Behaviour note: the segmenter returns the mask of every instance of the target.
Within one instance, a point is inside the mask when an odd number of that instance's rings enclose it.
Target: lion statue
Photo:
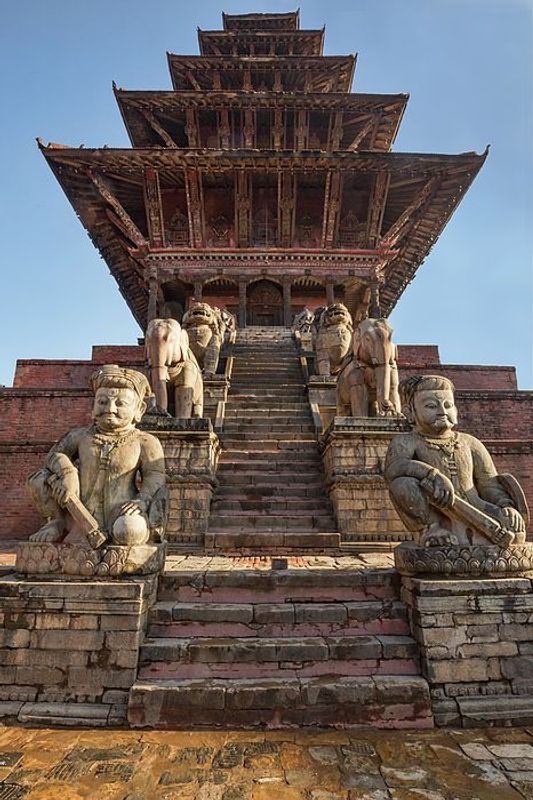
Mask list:
[[[317,325],[316,346],[316,370],[318,375],[327,377],[338,374],[351,348],[353,328],[352,318],[346,306],[341,303],[333,303],[322,310]]]
[[[193,302],[183,317],[182,324],[188,334],[191,348],[203,372],[205,378],[209,379],[213,377],[216,372],[220,355],[220,351],[224,338],[226,326],[219,308],[212,308],[209,304],[202,302]]]
[[[148,323],[145,339],[145,352],[150,372],[151,386],[159,409],[168,412],[169,402],[167,384],[171,386],[174,392],[174,412],[176,417],[181,418],[201,417],[203,413],[203,383],[201,371],[195,356],[190,347],[188,334],[175,319],[167,318],[155,318]]]

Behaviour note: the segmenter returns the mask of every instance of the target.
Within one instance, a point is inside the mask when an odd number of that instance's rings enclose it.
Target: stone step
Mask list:
[[[317,438],[315,433],[298,431],[282,433],[278,431],[250,430],[245,432],[229,431],[224,429],[219,436],[224,449],[234,450],[242,447],[243,443],[249,444],[247,451],[253,451],[268,450],[272,451],[279,450],[284,451],[288,450],[302,452],[311,451],[311,445],[316,450]]]
[[[258,525],[254,528],[239,528],[235,526],[220,530],[215,530],[211,526],[204,536],[204,544],[207,551],[218,553],[247,553],[254,556],[263,555],[267,556],[288,554],[317,553],[336,552],[340,550],[340,534],[335,531],[335,527],[332,523],[324,530],[316,529],[311,531],[280,528],[274,530]]]
[[[240,677],[280,677],[280,671],[289,677],[315,677],[319,675],[357,676],[382,674],[413,675],[419,674],[418,649],[416,642],[409,636],[386,635],[381,635],[273,637],[198,637],[184,638],[148,637],[140,649],[139,664],[139,678],[186,679],[205,677],[219,678]]]
[[[279,476],[290,481],[293,477],[298,482],[302,480],[304,474],[312,480],[323,479],[322,467],[319,458],[315,461],[290,461],[282,459],[249,458],[245,459],[225,459],[224,452],[221,457],[221,461],[217,472],[217,476],[220,482],[227,480],[236,481],[238,473],[244,472],[257,477],[264,476],[271,481],[273,476]]]
[[[316,439],[315,429],[309,420],[305,423],[285,422],[274,422],[259,420],[243,420],[237,421],[237,418],[232,418],[224,421],[224,434],[241,434],[248,435],[252,434],[256,435],[267,433],[293,435],[305,433],[306,434],[315,434],[315,441]]]
[[[311,482],[307,481],[304,483],[290,483],[292,484],[269,482],[263,481],[259,484],[251,484],[243,486],[242,482],[237,485],[221,485],[216,489],[215,499],[228,498],[232,498],[236,500],[249,500],[253,498],[262,498],[266,499],[272,497],[280,498],[282,497],[298,499],[302,499],[306,497],[328,499],[322,480],[318,480]]]
[[[252,499],[246,496],[242,496],[238,498],[220,498],[217,493],[212,500],[211,513],[231,513],[235,511],[244,511],[261,512],[265,514],[289,512],[290,513],[303,512],[314,513],[316,509],[325,510],[331,515],[328,499],[323,495],[318,497],[290,498],[273,496],[256,498]]]
[[[298,512],[294,511],[283,514],[274,514],[267,512],[234,511],[211,513],[209,520],[209,530],[226,530],[230,529],[238,531],[289,531],[299,530],[328,532],[336,530],[336,524],[331,512],[320,509],[312,513],[305,511]]]
[[[385,600],[399,601],[400,582],[396,570],[383,568],[343,568],[344,561],[351,563],[350,559],[340,559],[336,568],[322,567],[318,564],[308,568],[290,568],[286,570],[250,569],[239,567],[235,559],[224,559],[219,569],[211,568],[207,571],[204,565],[205,559],[200,559],[199,569],[183,569],[175,568],[162,574],[159,579],[158,600],[175,602],[232,603],[338,602],[351,602]]]
[[[265,461],[270,459],[267,453],[271,455],[271,459],[277,458],[286,462],[302,462],[315,461],[320,462],[320,455],[317,448],[316,440],[297,442],[273,440],[253,441],[253,446],[245,450],[241,442],[235,443],[235,446],[228,445],[223,448],[221,459],[225,462],[257,460],[260,453],[265,453]]]
[[[291,416],[296,414],[309,416],[310,410],[307,398],[298,403],[290,401],[277,400],[267,405],[261,398],[251,396],[248,398],[228,398],[226,406],[226,415],[232,415],[247,414],[251,416],[258,415],[270,415],[274,416],[279,415]]]
[[[163,729],[220,728],[256,729],[260,728],[339,727],[353,729],[371,726],[377,728],[429,728],[433,725],[427,681],[419,676],[376,675],[372,677],[340,677],[298,678],[281,677],[265,680],[251,678],[172,680],[137,680],[129,695],[128,722],[134,728],[146,727]],[[238,758],[244,757],[243,746],[236,743],[234,748]],[[271,797],[280,794],[276,784],[272,784]]]
[[[221,464],[217,473],[220,484],[218,491],[223,491],[230,493],[234,491],[240,493],[245,486],[247,491],[255,487],[259,489],[276,490],[280,481],[289,493],[301,490],[302,483],[305,479],[305,485],[312,492],[316,486],[323,491],[324,487],[324,477],[318,465],[310,471],[306,469],[304,475],[297,473],[293,469],[289,471],[278,469],[274,466],[266,470],[261,468],[248,468],[248,463],[244,469],[241,465]]]
[[[149,622],[149,636],[154,637],[200,637],[231,636],[242,637],[323,636],[341,633],[345,635],[409,635],[406,607],[401,601],[375,600],[343,603],[308,603],[304,602],[266,603],[176,603],[172,601],[158,601],[150,611]]]
[[[261,408],[245,409],[233,407],[227,402],[225,414],[225,424],[238,422],[243,425],[295,424],[304,424],[310,421],[310,411],[308,406],[302,408],[282,412],[281,410]]]

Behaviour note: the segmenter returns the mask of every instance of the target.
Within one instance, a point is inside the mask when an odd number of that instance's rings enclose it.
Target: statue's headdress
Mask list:
[[[455,388],[453,382],[449,379],[443,376],[437,375],[415,375],[401,381],[399,385],[399,391],[403,413],[410,422],[414,422],[414,398],[416,393],[422,391],[428,391],[449,390],[454,392]]]
[[[127,368],[122,368],[117,365],[105,365],[93,373],[90,379],[90,385],[95,393],[100,387],[123,388],[127,388],[133,390],[137,395],[140,401],[144,401],[147,397],[151,395],[151,389],[148,381],[145,375],[138,371]]]

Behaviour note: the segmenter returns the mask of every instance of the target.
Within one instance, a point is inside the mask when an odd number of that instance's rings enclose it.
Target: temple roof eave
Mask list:
[[[143,150],[66,148],[60,145],[45,147],[41,145],[43,153],[83,224],[107,263],[136,318],[141,325],[146,313],[147,293],[146,278],[136,255],[150,250],[146,239],[133,245],[126,229],[124,237],[111,223],[109,208],[93,187],[94,175],[108,176],[114,180],[122,180],[142,193],[143,177],[148,167],[157,170],[162,174],[176,175],[176,167],[229,171],[248,166],[265,169],[265,162],[277,170],[297,165],[305,172],[312,165],[327,171],[355,170],[381,174],[385,169],[391,176],[391,183],[411,183],[414,176],[430,185],[432,180],[441,181],[435,201],[431,201],[417,220],[415,229],[400,241],[395,256],[384,270],[384,284],[382,290],[384,313],[390,312],[438,237],[485,160],[486,154],[468,153],[457,155],[382,153],[338,153],[327,155],[322,153],[252,152],[228,152],[151,149]],[[342,250],[324,248],[316,252],[316,259],[331,257],[343,258]],[[196,253],[200,263],[205,251],[201,249]],[[390,241],[389,252],[396,242]]]
[[[266,69],[279,70],[283,72],[313,70],[318,74],[325,75],[334,68],[337,72],[337,81],[343,91],[349,92],[352,85],[357,58],[357,54],[329,56],[318,55],[314,56],[295,55],[291,56],[236,56],[228,55],[218,56],[186,55],[167,52],[167,60],[173,86],[177,91],[181,90],[179,83],[179,67],[187,72],[200,69],[204,71],[238,71]]]
[[[375,149],[388,150],[394,141],[408,101],[408,95],[365,94],[325,93],[238,92],[227,90],[193,91],[184,92],[166,91],[123,90],[115,88],[115,97],[131,142],[134,147],[149,147],[160,144],[160,137],[155,136],[145,114],[161,114],[171,119],[175,114],[192,109],[200,110],[227,109],[239,110],[251,108],[260,109],[299,109],[307,111],[340,112],[356,112],[360,114],[379,114],[380,118],[377,123],[385,141]]]
[[[40,145],[47,160],[62,161],[99,168],[106,167],[118,168],[125,166],[131,171],[134,166],[141,171],[146,167],[181,166],[217,168],[221,170],[247,167],[264,169],[270,165],[274,168],[289,166],[314,167],[318,169],[346,169],[359,167],[367,171],[377,171],[387,168],[393,172],[402,172],[416,165],[423,167],[428,171],[441,169],[454,164],[480,169],[488,151],[481,154],[472,151],[458,154],[351,151],[338,151],[331,153],[310,150],[298,152],[289,151],[236,149],[232,150],[176,148],[78,148],[55,144],[50,146]]]

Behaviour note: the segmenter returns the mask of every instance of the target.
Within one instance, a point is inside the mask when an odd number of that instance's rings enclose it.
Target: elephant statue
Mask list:
[[[150,321],[147,328],[145,340],[145,351],[150,371],[151,386],[155,395],[157,407],[168,412],[169,402],[167,384],[170,384],[174,392],[174,415],[179,418],[201,417],[203,413],[203,382],[200,368],[190,347],[188,334],[175,319],[154,318]]]
[[[226,327],[219,309],[215,308],[204,302],[193,302],[183,317],[182,324],[188,334],[191,348],[206,378],[212,378],[216,372],[220,355],[220,351],[223,341]]]
[[[352,318],[347,308],[341,303],[334,303],[323,309],[318,320],[315,349],[316,353],[316,370],[318,375],[327,377],[338,374],[350,350],[353,327]]]
[[[358,417],[365,416],[401,416],[401,406],[398,389],[397,347],[392,341],[393,329],[385,318],[369,318],[362,321],[355,330],[353,335],[351,360],[343,367],[338,377],[337,388],[337,415]]]

